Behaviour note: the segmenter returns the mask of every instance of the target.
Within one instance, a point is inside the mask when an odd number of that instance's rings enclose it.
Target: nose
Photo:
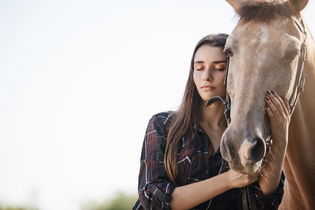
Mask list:
[[[202,78],[204,81],[209,81],[207,80],[212,81],[213,79],[213,71],[211,67],[209,66],[208,66],[203,73]]]
[[[245,139],[241,145],[239,152],[241,162],[244,162],[255,163],[261,160],[265,155],[266,151],[266,147],[263,139],[259,138],[248,138],[250,139]]]
[[[240,160],[242,165],[244,166],[249,163],[250,164],[256,163],[257,162],[261,160],[265,156],[266,150],[266,146],[265,141],[261,138],[244,138],[244,140],[238,143],[237,142],[235,138],[227,138],[227,133],[223,134],[220,147],[220,151],[223,158],[224,159],[228,162],[230,162],[238,156]]]

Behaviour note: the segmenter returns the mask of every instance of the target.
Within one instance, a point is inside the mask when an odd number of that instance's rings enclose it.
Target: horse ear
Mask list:
[[[239,9],[241,4],[239,0],[225,0],[235,9],[233,10],[238,11],[238,9]]]
[[[300,12],[301,11],[305,8],[308,2],[308,0],[290,0],[291,3],[297,10],[298,11]]]

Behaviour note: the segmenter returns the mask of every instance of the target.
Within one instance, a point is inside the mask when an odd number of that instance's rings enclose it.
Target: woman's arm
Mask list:
[[[139,198],[139,204],[145,209],[162,209],[167,210],[171,208],[174,209],[190,209],[230,189],[249,185],[257,180],[257,175],[250,175],[242,174],[232,170],[213,177],[206,180],[179,187],[175,187],[168,178],[164,165],[163,160],[166,144],[166,127],[168,123],[165,123],[169,116],[165,113],[161,113],[152,117],[149,123],[144,140],[141,155],[141,162],[140,167],[138,188]]]
[[[176,187],[172,195],[172,199],[170,205],[173,210],[177,210],[189,209],[202,203],[224,192],[233,188],[239,188],[251,184],[257,180],[257,175],[242,174],[232,170],[221,174],[211,178],[196,183],[190,184],[184,186]]]
[[[287,146],[288,138],[288,128],[290,120],[290,110],[288,102],[286,100],[282,100],[279,95],[274,92],[267,94],[266,99],[266,111],[268,116],[270,120],[271,130],[273,142],[264,162],[261,177],[260,175],[259,184],[262,191],[265,195],[273,193],[278,187],[281,176],[282,167]]]

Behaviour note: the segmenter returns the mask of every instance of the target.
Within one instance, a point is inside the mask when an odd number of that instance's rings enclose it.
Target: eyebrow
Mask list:
[[[212,62],[216,64],[219,63],[227,63],[227,60],[220,60],[218,61],[217,61]]]
[[[227,60],[220,60],[212,62],[215,64],[222,63],[227,63]],[[194,64],[203,63],[205,62],[203,61],[195,61]]]

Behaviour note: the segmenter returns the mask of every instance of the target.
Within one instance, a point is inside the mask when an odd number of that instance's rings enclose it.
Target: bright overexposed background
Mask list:
[[[188,74],[190,59],[194,46],[198,40],[209,33],[230,32],[237,21],[237,17],[230,6],[224,0],[161,0],[157,1],[149,0],[49,0],[0,0],[0,203],[9,204],[33,205],[42,210],[78,210],[82,202],[89,200],[100,200],[108,197],[118,191],[136,194],[141,147],[147,123],[151,116],[158,112],[176,109],[180,102]],[[312,0],[303,14],[308,24],[315,35],[315,4]]]

